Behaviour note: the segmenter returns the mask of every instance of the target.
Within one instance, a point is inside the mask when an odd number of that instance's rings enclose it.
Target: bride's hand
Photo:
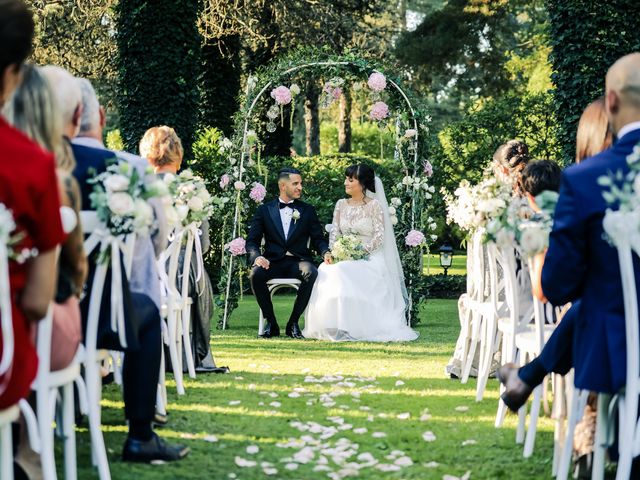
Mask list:
[[[331,253],[327,252],[324,256],[324,263],[328,264],[332,264],[333,263],[333,259],[331,255]]]

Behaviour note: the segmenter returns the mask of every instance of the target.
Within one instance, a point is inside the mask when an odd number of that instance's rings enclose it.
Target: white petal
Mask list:
[[[477,444],[477,441],[473,439],[469,439],[462,442],[462,446],[465,446]]]
[[[438,462],[432,461],[431,462],[425,463],[422,464],[423,467],[428,468],[435,468],[439,467],[440,464]]]
[[[427,431],[423,433],[422,437],[424,441],[428,442],[432,442],[436,440],[436,437],[434,433],[430,431]]]
[[[468,406],[457,406],[455,409],[456,411],[461,412],[466,412],[470,409],[469,408]]]
[[[399,414],[397,416],[398,419],[405,420],[410,418],[410,413],[406,412]]]
[[[235,458],[235,464],[239,467],[245,468],[248,467],[253,467],[257,465],[257,462],[244,459],[244,458],[237,456]]]
[[[212,443],[218,442],[218,437],[214,435],[208,435],[203,438],[204,442],[205,441]]]
[[[396,388],[398,386],[406,385],[404,384],[406,383],[401,380],[397,380],[395,383]]]
[[[394,464],[403,467],[407,467],[413,465],[413,463],[412,459],[406,456],[404,456],[399,458],[394,461]]]
[[[384,432],[374,432],[372,435],[373,438],[383,438],[387,436],[388,435]]]
[[[249,454],[255,454],[259,452],[260,450],[258,446],[256,445],[251,445],[246,447],[246,452]]]
[[[284,468],[291,471],[298,469],[299,465],[299,464],[291,462],[292,463],[287,463]]]

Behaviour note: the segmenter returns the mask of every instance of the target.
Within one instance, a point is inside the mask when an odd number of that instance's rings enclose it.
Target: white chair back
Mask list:
[[[2,350],[0,358],[0,375],[7,373],[11,367],[13,362],[14,348],[14,336],[12,318],[12,312],[10,288],[9,269],[8,247],[5,243],[0,241],[0,323],[2,334]],[[0,385],[0,392],[2,392],[6,386]],[[5,379],[8,383],[10,376],[7,374]]]

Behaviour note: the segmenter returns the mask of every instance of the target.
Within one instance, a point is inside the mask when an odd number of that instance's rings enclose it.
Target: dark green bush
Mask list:
[[[466,275],[451,275],[437,274],[427,276],[425,280],[429,298],[455,299],[466,292]]]

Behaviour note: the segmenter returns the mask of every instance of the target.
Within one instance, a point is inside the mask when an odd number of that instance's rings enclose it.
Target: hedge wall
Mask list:
[[[118,58],[119,86],[117,94],[123,140],[127,150],[136,151],[141,137],[148,128],[163,124],[174,127],[184,143],[185,153],[190,151],[198,118],[198,77],[200,65],[200,50],[201,40],[197,26],[200,0],[125,0],[116,3]]]
[[[563,150],[564,163],[571,163],[575,157],[575,136],[578,120],[584,109],[589,103],[604,94],[605,74],[610,65],[618,58],[633,51],[640,51],[640,30],[637,25],[640,14],[640,2],[636,0],[611,0],[603,1],[581,0],[547,0],[550,22],[551,43],[553,48],[551,58],[553,66],[552,80],[556,87],[554,94],[557,114],[560,124],[559,142]]]

